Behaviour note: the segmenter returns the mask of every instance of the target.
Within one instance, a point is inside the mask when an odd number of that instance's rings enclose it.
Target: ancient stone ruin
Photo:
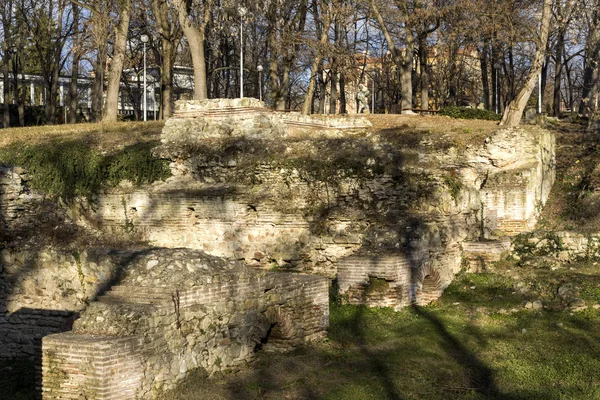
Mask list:
[[[124,250],[84,249],[65,253],[52,248],[2,250],[0,273],[0,358],[41,355],[43,398],[86,398],[93,399],[151,398],[159,391],[172,387],[192,369],[200,366],[209,373],[237,368],[253,359],[257,350],[284,350],[325,336],[328,322],[328,290],[332,280],[346,303],[401,308],[411,304],[425,305],[438,298],[462,267],[478,271],[510,249],[510,236],[532,227],[554,181],[554,136],[535,126],[498,130],[480,143],[462,143],[454,137],[416,129],[407,133],[375,131],[365,118],[332,116],[307,117],[296,114],[272,112],[256,99],[217,99],[177,103],[175,115],[166,123],[156,155],[171,161],[172,178],[142,187],[123,184],[100,193],[90,205],[84,202],[66,209],[27,189],[27,172],[14,167],[0,170],[1,209],[6,229],[36,229],[41,214],[76,225],[93,235],[130,237],[154,247]]]
[[[229,262],[197,251],[182,249],[151,249],[138,252],[112,255],[119,268],[119,283],[93,301],[75,322],[72,332],[44,336],[42,366],[43,375],[42,392],[44,398],[71,398],[79,395],[97,399],[151,398],[158,390],[170,388],[191,369],[201,367],[209,373],[235,368],[252,360],[257,349],[272,350],[287,350],[306,342],[324,337],[328,323],[328,286],[324,277],[270,272],[249,268],[237,262]]]

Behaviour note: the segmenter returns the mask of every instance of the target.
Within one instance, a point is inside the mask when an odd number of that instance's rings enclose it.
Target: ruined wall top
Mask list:
[[[174,115],[165,124],[161,137],[162,144],[157,150],[157,154],[165,158],[180,158],[189,155],[190,148],[194,148],[205,139],[217,139],[235,137],[243,137],[249,139],[266,139],[298,135],[329,136],[339,136],[344,133],[362,131],[371,128],[371,122],[364,118],[357,116],[306,116],[299,113],[277,112],[268,109],[262,101],[252,98],[243,98],[239,99],[213,99],[182,101],[176,101]]]

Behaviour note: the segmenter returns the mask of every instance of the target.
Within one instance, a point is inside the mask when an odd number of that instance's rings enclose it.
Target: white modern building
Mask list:
[[[141,112],[143,105],[143,71],[137,71],[131,69],[123,71],[119,101],[119,114],[126,116],[135,114],[135,108]],[[16,77],[18,86],[28,88],[25,104],[31,106],[44,106],[46,101],[46,87],[42,76],[31,74],[20,74]],[[160,111],[160,69],[156,67],[148,67],[146,81],[147,111],[149,119],[157,119]],[[175,66],[174,71],[173,94],[173,100],[190,97],[193,91],[193,69],[189,67]],[[78,93],[78,107],[82,114],[88,115],[91,107],[93,76],[82,76],[77,79]],[[68,94],[71,83],[71,76],[59,76],[58,90],[59,98],[58,104],[61,108],[68,104]],[[4,89],[3,74],[0,72],[0,104],[4,102]],[[9,77],[11,88],[15,81],[12,73]]]

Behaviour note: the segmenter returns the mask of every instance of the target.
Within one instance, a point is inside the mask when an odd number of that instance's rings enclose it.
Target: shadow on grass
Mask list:
[[[428,323],[432,325],[441,340],[442,347],[452,359],[463,368],[469,384],[467,390],[472,390],[493,398],[508,398],[505,396],[501,396],[494,379],[493,371],[487,366],[471,351],[449,332],[440,319],[426,309],[418,306],[411,307],[417,315],[425,319]]]

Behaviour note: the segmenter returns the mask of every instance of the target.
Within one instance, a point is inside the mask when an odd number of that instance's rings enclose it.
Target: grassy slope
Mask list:
[[[163,124],[162,120],[148,122],[123,122],[107,124],[79,124],[1,129],[0,134],[0,148],[19,143],[34,145],[56,140],[82,140],[90,147],[100,150],[112,150],[150,140],[159,140]]]
[[[552,130],[556,133],[557,148],[556,161],[556,181],[550,198],[543,211],[539,227],[545,230],[571,230],[583,233],[591,233],[600,232],[600,160],[599,141],[597,135],[583,132],[580,124],[559,123],[555,125]]]

